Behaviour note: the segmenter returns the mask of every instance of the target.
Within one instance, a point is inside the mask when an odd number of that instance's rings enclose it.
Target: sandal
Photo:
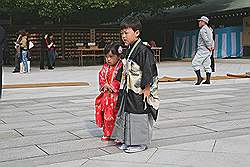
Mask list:
[[[117,139],[115,139],[114,142],[115,145],[121,145],[122,143]]]
[[[110,139],[110,137],[108,136],[104,136],[100,139],[103,141],[109,141]]]

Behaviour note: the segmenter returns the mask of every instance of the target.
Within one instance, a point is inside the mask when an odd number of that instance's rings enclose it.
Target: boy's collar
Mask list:
[[[135,44],[140,38],[137,38],[133,43],[129,45],[129,47],[133,47]]]

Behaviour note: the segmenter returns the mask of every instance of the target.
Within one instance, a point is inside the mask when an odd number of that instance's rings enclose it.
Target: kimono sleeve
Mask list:
[[[143,90],[147,84],[153,85],[153,78],[158,75],[157,73],[157,69],[155,60],[153,51],[152,50],[148,48],[144,48],[140,53],[139,58],[139,64],[142,72],[141,87]]]
[[[118,70],[116,75],[111,84],[112,89],[115,93],[119,92],[121,79],[122,75],[122,69],[123,71],[122,65],[123,64],[121,64]]]
[[[104,86],[106,82],[106,75],[107,65],[105,64],[102,68],[99,73],[99,91],[102,91]]]

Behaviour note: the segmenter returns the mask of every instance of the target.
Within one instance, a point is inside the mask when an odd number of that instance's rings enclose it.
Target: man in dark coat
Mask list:
[[[47,54],[48,49],[45,39],[47,38],[48,34],[46,34],[43,36],[42,34],[41,39],[40,41],[41,43],[40,59],[40,70],[45,70],[45,60],[48,65],[48,54],[47,56],[48,52]]]
[[[3,52],[5,40],[5,31],[1,25],[0,27],[0,97],[1,99],[2,91],[2,71],[3,57]]]

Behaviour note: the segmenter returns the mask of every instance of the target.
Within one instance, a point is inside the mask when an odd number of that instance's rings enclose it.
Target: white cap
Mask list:
[[[198,18],[198,21],[203,21],[208,24],[209,20],[206,16],[202,16],[199,20]]]

